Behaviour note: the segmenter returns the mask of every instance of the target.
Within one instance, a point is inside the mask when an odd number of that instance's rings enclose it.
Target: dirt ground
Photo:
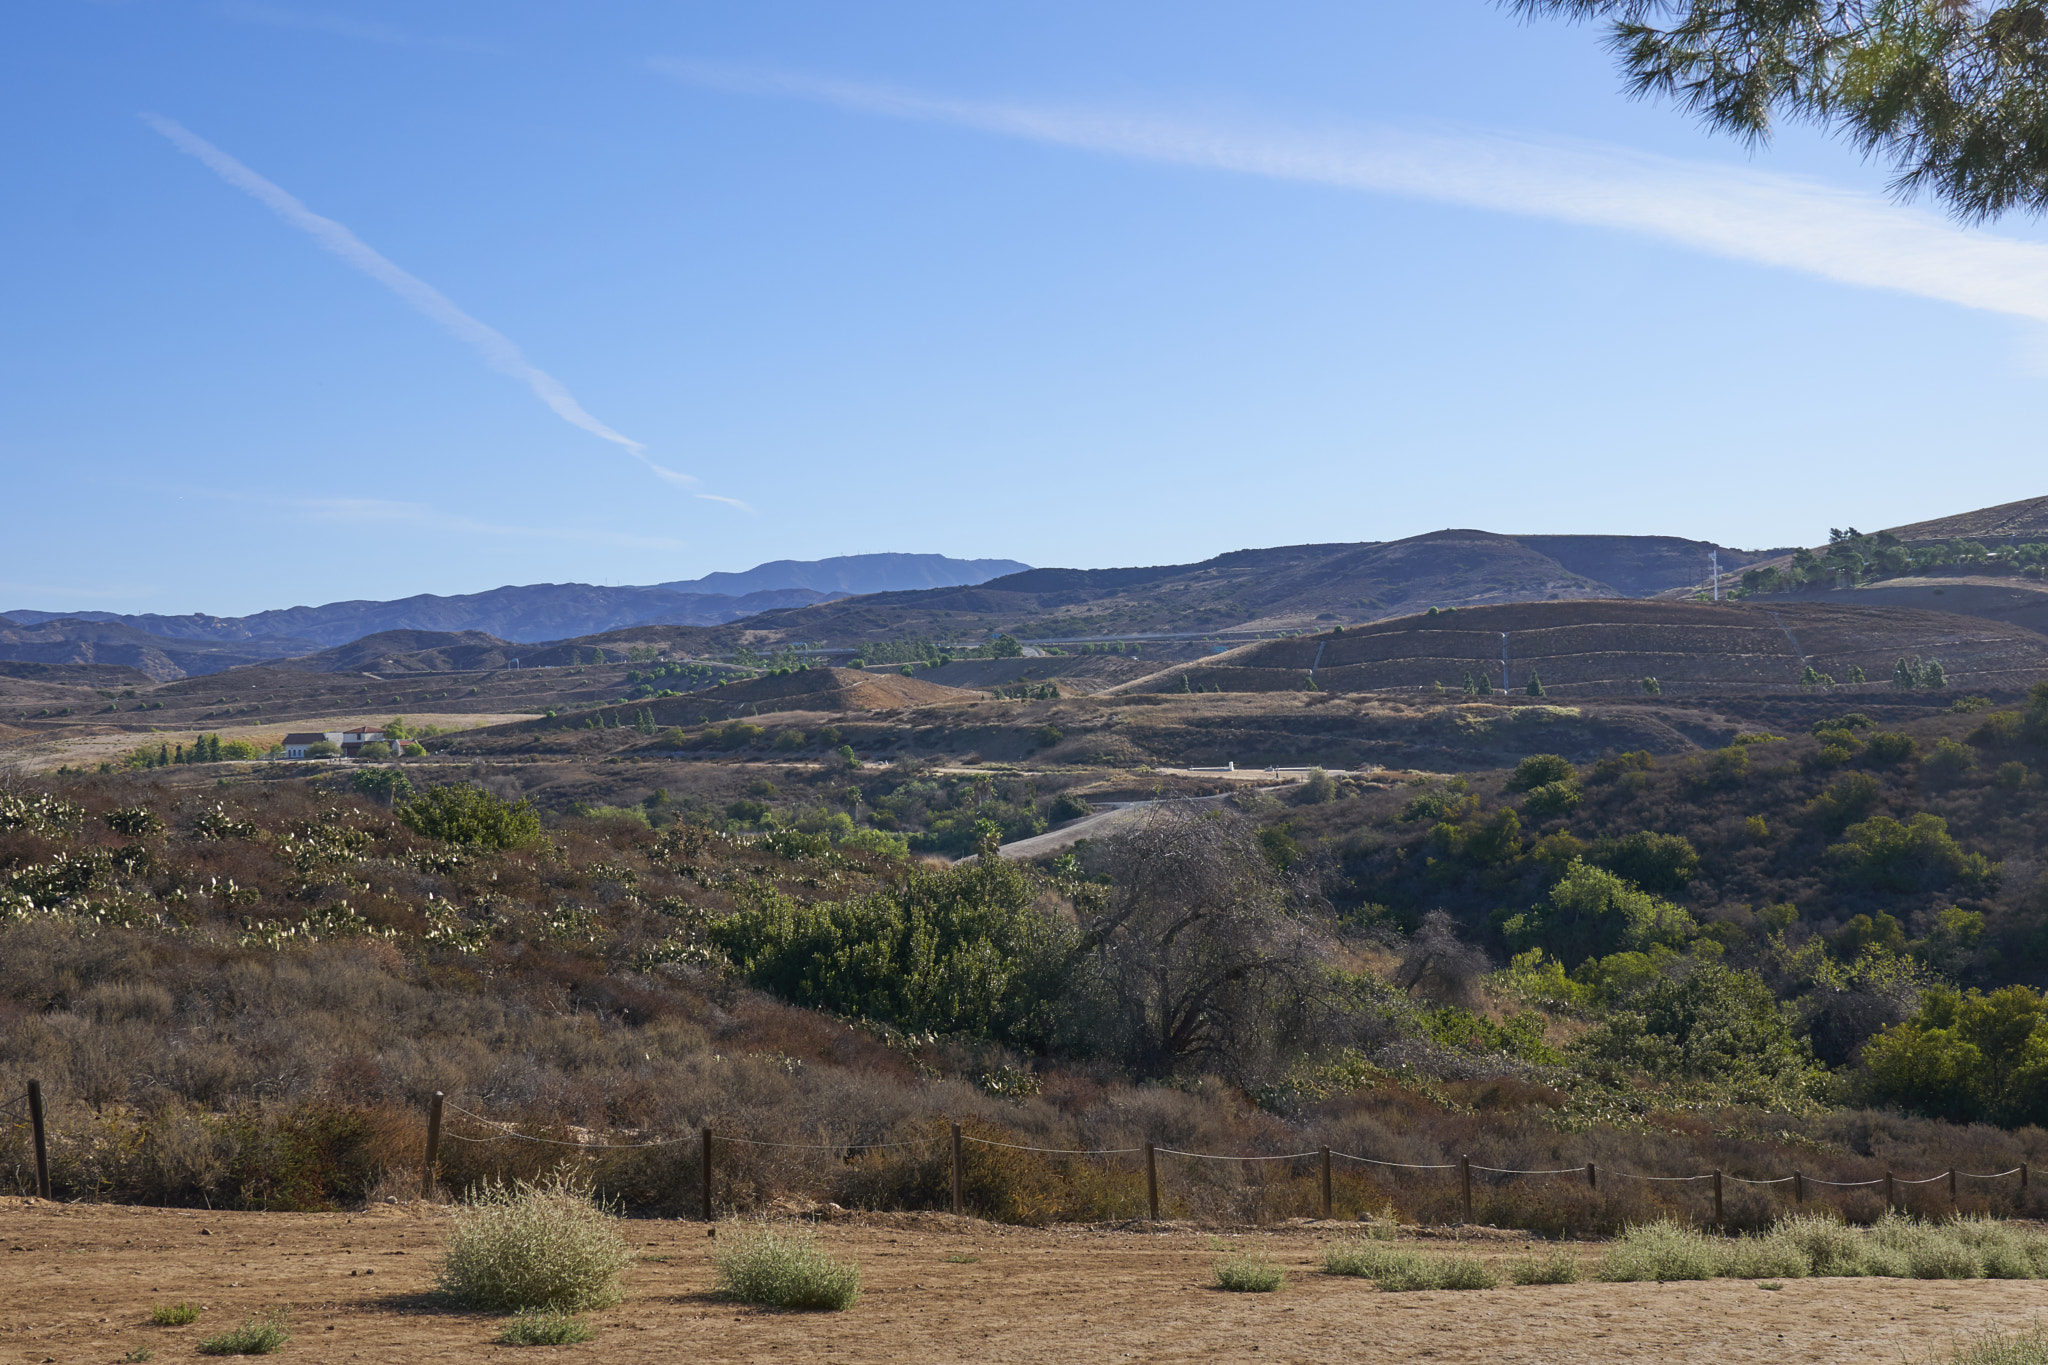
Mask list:
[[[104,761],[115,761],[144,744],[189,745],[201,733],[256,742],[260,747],[280,741],[287,731],[328,731],[382,725],[393,712],[388,708],[377,713],[353,712],[266,722],[261,724],[207,723],[153,732],[104,730],[99,733],[43,735],[19,738],[0,745],[0,760],[28,771],[50,770],[66,764],[90,767]],[[407,713],[406,722],[415,728],[435,726],[445,730],[461,730],[535,719],[534,713],[426,713]],[[224,774],[248,766],[239,764],[218,768]]]
[[[1186,1228],[1009,1228],[939,1215],[866,1215],[820,1225],[820,1242],[860,1261],[865,1292],[846,1314],[790,1313],[737,1307],[710,1297],[712,1239],[702,1223],[634,1219],[626,1227],[641,1256],[621,1306],[589,1316],[599,1336],[560,1355],[608,1362],[937,1362],[1190,1361],[1674,1362],[1921,1361],[1984,1329],[2022,1329],[2048,1306],[2048,1282],[1792,1280],[1773,1292],[1753,1282],[1570,1286],[1395,1294],[1314,1271],[1324,1245],[1353,1231],[1343,1224],[1306,1224],[1220,1237]],[[283,1357],[304,1362],[468,1361],[519,1356],[492,1343],[499,1319],[442,1308],[429,1291],[446,1215],[432,1206],[383,1205],[361,1214],[245,1214],[52,1204],[10,1197],[0,1207],[0,1365],[117,1361],[143,1347],[163,1362],[194,1358],[198,1339],[253,1314],[288,1308],[293,1337]],[[1264,1251],[1290,1271],[1287,1286],[1274,1295],[1226,1294],[1206,1285],[1216,1243]],[[150,1306],[182,1300],[204,1306],[199,1323],[178,1329],[148,1326]],[[1529,1252],[1520,1234],[1477,1234],[1464,1247],[1496,1261]]]

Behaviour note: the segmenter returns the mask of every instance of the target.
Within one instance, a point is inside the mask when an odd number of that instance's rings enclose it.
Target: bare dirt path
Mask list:
[[[711,1240],[700,1223],[634,1220],[626,1228],[642,1256],[620,1307],[590,1316],[599,1337],[558,1357],[611,1362],[964,1362],[1025,1365],[1070,1361],[1433,1362],[1916,1362],[1984,1329],[2022,1329],[2048,1306],[2048,1282],[1791,1280],[1774,1292],[1742,1280],[1660,1286],[1591,1284],[1454,1293],[1379,1294],[1369,1284],[1315,1273],[1321,1248],[1350,1229],[1318,1223],[1224,1237],[1231,1246],[1264,1250],[1291,1272],[1279,1294],[1227,1294],[1206,1287],[1214,1238],[1192,1230],[1014,1229],[936,1215],[874,1215],[821,1226],[820,1241],[861,1261],[866,1291],[847,1314],[801,1314],[740,1308],[709,1297]],[[198,1339],[253,1314],[288,1307],[293,1337],[283,1358],[307,1362],[515,1361],[526,1355],[491,1345],[500,1319],[443,1309],[428,1292],[445,1216],[430,1206],[391,1206],[351,1215],[242,1214],[45,1204],[11,1198],[0,1204],[0,1364],[111,1362],[146,1346],[160,1363],[193,1359]],[[206,1308],[194,1327],[149,1327],[149,1307],[183,1299]],[[1481,1244],[1489,1260],[1527,1253],[1519,1238]]]

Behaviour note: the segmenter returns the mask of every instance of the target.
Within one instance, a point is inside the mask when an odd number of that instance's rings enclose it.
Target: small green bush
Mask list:
[[[780,1233],[762,1226],[732,1238],[715,1252],[715,1293],[734,1301],[805,1310],[844,1310],[854,1305],[860,1293],[860,1273],[857,1263],[837,1261],[807,1233]]]
[[[1796,1246],[1806,1258],[1809,1273],[1815,1276],[1854,1277],[1867,1275],[1867,1241],[1862,1233],[1834,1218],[1814,1215],[1796,1215],[1779,1222],[1772,1232]]]
[[[1560,1251],[1540,1259],[1521,1259],[1511,1263],[1508,1276],[1516,1285],[1549,1285],[1578,1283],[1582,1277],[1581,1260],[1576,1254]]]
[[[1724,1248],[1723,1276],[1745,1279],[1777,1279],[1804,1278],[1809,1274],[1811,1263],[1800,1241],[1778,1227],[1761,1235],[1742,1237]]]
[[[555,1346],[582,1343],[593,1339],[595,1332],[589,1325],[577,1318],[561,1314],[541,1312],[519,1314],[504,1325],[496,1339],[497,1344],[512,1346]]]
[[[1262,1293],[1278,1291],[1284,1284],[1286,1275],[1263,1254],[1241,1254],[1217,1257],[1212,1270],[1215,1287],[1226,1291]]]
[[[396,807],[398,818],[417,834],[450,842],[505,849],[523,847],[538,842],[543,835],[539,815],[529,800],[507,803],[482,788],[465,784],[453,784],[432,789]]]
[[[202,1340],[196,1347],[198,1354],[215,1356],[271,1354],[280,1350],[292,1336],[281,1313],[262,1320],[253,1316],[246,1318],[241,1326]]]
[[[1669,1221],[1628,1226],[1601,1259],[1597,1274],[1600,1280],[1615,1282],[1712,1280],[1720,1275],[1724,1261],[1723,1249],[1698,1231]]]
[[[1370,1279],[1382,1292],[1404,1292],[1445,1289],[1480,1289],[1497,1287],[1499,1279],[1488,1267],[1472,1257],[1427,1257],[1415,1251],[1367,1241],[1336,1243],[1325,1252],[1324,1273]]]
[[[1522,759],[1515,767],[1505,785],[1505,790],[1512,792],[1526,792],[1552,783],[1572,781],[1576,776],[1576,768],[1566,759],[1556,754],[1533,754]]]
[[[201,1311],[198,1306],[185,1301],[178,1303],[151,1307],[150,1320],[153,1325],[165,1327],[190,1325],[199,1318]]]
[[[464,1305],[489,1311],[569,1311],[608,1306],[622,1298],[621,1276],[632,1257],[613,1214],[593,1202],[587,1187],[577,1184],[567,1170],[559,1170],[538,1183],[485,1183],[455,1208],[447,1247],[434,1271],[440,1288]]]

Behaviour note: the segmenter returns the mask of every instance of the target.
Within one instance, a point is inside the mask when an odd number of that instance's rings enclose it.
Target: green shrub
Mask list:
[[[595,1332],[588,1324],[572,1316],[544,1312],[540,1313],[521,1313],[507,1322],[496,1339],[497,1344],[512,1346],[554,1346],[583,1343],[593,1339]]]
[[[246,1318],[241,1326],[204,1339],[196,1347],[198,1354],[216,1356],[269,1354],[281,1350],[291,1336],[283,1313],[261,1320],[253,1316]]]
[[[1603,838],[1595,844],[1587,859],[1648,892],[1667,895],[1682,892],[1698,872],[1700,857],[1693,845],[1684,837],[1647,831],[1637,831],[1619,838]]]
[[[608,1306],[622,1298],[621,1275],[632,1258],[613,1214],[593,1202],[587,1187],[578,1184],[564,1168],[534,1184],[519,1180],[509,1187],[497,1181],[480,1186],[453,1210],[453,1224],[444,1254],[434,1269],[438,1286],[464,1305],[489,1311],[567,1311]]]
[[[1464,1257],[1431,1257],[1415,1251],[1366,1240],[1333,1244],[1326,1251],[1322,1270],[1329,1274],[1371,1279],[1382,1292],[1404,1292],[1445,1289],[1481,1289],[1496,1287],[1500,1279],[1478,1259]]]
[[[780,1233],[766,1226],[742,1232],[722,1243],[715,1255],[715,1293],[735,1301],[792,1309],[840,1311],[852,1307],[860,1293],[860,1273],[857,1263],[839,1261],[817,1246],[811,1233]]]
[[[1516,1285],[1549,1285],[1578,1283],[1582,1277],[1581,1259],[1574,1253],[1559,1251],[1540,1259],[1520,1259],[1510,1263],[1509,1276]]]
[[[1723,1248],[1697,1230],[1666,1221],[1628,1226],[1602,1257],[1596,1277],[1609,1282],[1663,1282],[1713,1279],[1721,1275],[1724,1262]]]
[[[1804,1278],[1810,1273],[1811,1262],[1800,1240],[1778,1227],[1763,1234],[1742,1237],[1723,1248],[1724,1260],[1721,1273],[1732,1278],[1755,1279]]]
[[[1531,817],[1540,819],[1569,813],[1581,803],[1582,793],[1577,783],[1571,779],[1542,784],[1530,789],[1524,803],[1524,809]]]
[[[1505,785],[1505,790],[1512,792],[1527,792],[1550,783],[1575,781],[1576,769],[1568,760],[1556,754],[1533,754],[1522,759],[1513,770]]]
[[[507,803],[484,789],[466,784],[455,784],[434,788],[395,808],[399,819],[417,834],[449,842],[505,849],[523,847],[540,841],[542,831],[539,816],[529,800]]]
[[[1807,1272],[1814,1276],[1853,1277],[1867,1275],[1868,1243],[1865,1234],[1833,1217],[1810,1215],[1796,1215],[1779,1221],[1772,1234],[1797,1247],[1806,1259]]]
[[[1285,1273],[1262,1254],[1242,1254],[1218,1257],[1212,1266],[1213,1280],[1216,1287],[1225,1291],[1262,1293],[1278,1291],[1285,1283]]]
[[[150,1320],[153,1325],[166,1327],[190,1325],[199,1318],[201,1311],[198,1306],[186,1301],[181,1301],[175,1304],[154,1306],[151,1310]]]

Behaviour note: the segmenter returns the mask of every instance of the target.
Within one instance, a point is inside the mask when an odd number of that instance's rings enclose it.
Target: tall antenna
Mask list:
[[[1718,562],[1718,548],[1710,550],[1710,559],[1712,567],[1712,598],[1714,602],[1719,602],[1719,584],[1720,572]]]

